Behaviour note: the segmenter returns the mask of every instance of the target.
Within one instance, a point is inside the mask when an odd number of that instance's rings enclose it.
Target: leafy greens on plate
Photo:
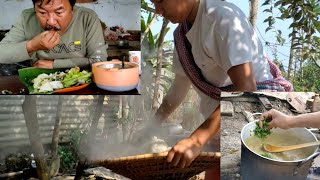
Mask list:
[[[85,84],[87,84],[91,82],[92,73],[84,70],[81,72],[79,67],[75,67],[64,71],[61,69],[47,69],[31,68],[27,68],[19,70],[19,77],[22,82],[28,89],[31,94],[50,94],[57,90],[78,86]]]

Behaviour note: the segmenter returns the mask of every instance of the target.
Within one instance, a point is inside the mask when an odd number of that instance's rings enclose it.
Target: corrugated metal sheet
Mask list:
[[[13,95],[15,96],[1,95],[0,98],[0,149],[16,146],[22,146],[29,145],[30,143],[22,109],[22,103],[24,102],[25,96]],[[97,105],[97,97],[91,96],[73,96],[63,96],[62,110],[60,115],[61,117],[61,123],[60,132],[61,142],[65,142],[72,131],[78,129],[82,130],[88,128]],[[42,95],[37,97],[37,115],[40,128],[41,140],[43,144],[47,144],[51,142],[58,102],[58,96],[54,95]],[[103,128],[105,115],[107,113],[110,119],[115,116],[109,112],[105,113],[100,117],[98,126],[101,130]],[[108,104],[109,100],[107,96],[104,99],[104,105]],[[108,111],[105,107],[103,111]]]

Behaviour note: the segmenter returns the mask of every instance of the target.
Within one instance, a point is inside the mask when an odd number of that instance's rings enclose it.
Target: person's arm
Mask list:
[[[190,137],[178,142],[168,153],[167,157],[167,161],[171,163],[175,166],[177,166],[177,165],[182,168],[189,166],[192,162],[200,153],[203,146],[219,132],[220,128],[220,107],[217,107],[210,117],[205,120],[192,134]]]
[[[10,30],[5,36],[0,43],[0,55],[1,53],[0,59],[0,63],[7,64],[9,64],[19,62],[26,60],[31,59],[27,51],[27,41],[23,27],[23,13],[19,18],[17,22],[14,24]]]
[[[90,64],[90,59],[85,57],[75,57],[73,58],[56,59],[53,62],[53,68],[72,68],[76,66],[80,67],[88,67]]]
[[[33,67],[50,69],[55,68],[72,68],[76,66],[80,67],[89,67],[87,66],[91,63],[90,62],[89,58],[82,57],[78,57],[76,58],[69,58],[50,60],[46,60],[44,59],[38,60],[33,63]]]
[[[317,112],[305,114],[301,114],[297,116],[290,116],[283,113],[274,109],[269,110],[271,111],[264,112],[261,116],[259,120],[259,126],[262,127],[262,120],[265,118],[270,119],[270,121],[268,124],[268,128],[273,128],[278,127],[282,129],[286,129],[298,127],[307,127],[320,128],[320,112]]]
[[[303,114],[295,116],[290,116],[283,113],[274,109],[272,109],[268,111],[263,113],[259,120],[259,126],[262,127],[262,120],[265,118],[269,119],[268,128],[272,128],[277,127],[284,129],[286,129],[298,127],[307,127],[320,128],[320,112],[309,113],[307,114]]]
[[[27,51],[30,56],[35,52],[41,50],[49,50],[55,47],[60,41],[60,36],[58,32],[54,31],[44,31],[35,37],[30,40],[27,41],[26,47]]]
[[[221,8],[226,10],[224,11],[218,11],[217,14],[210,14],[210,28],[204,40],[204,49],[208,55],[214,59],[219,66],[221,68],[227,73],[231,80],[234,87],[233,91],[256,91],[256,78],[253,69],[253,64],[257,61],[262,61],[259,58],[259,40],[256,36],[253,28],[243,12],[239,8],[231,7],[233,11],[228,11],[228,6]],[[263,60],[260,67],[256,69],[262,69],[261,74],[265,74],[263,67],[265,62]],[[212,18],[217,16],[219,18]]]
[[[156,120],[160,123],[167,119],[172,112],[178,107],[185,98],[190,88],[191,84],[190,80],[185,76],[180,75],[176,74],[175,77],[174,81],[165,97],[163,99],[162,103],[158,109],[155,115]]]
[[[60,36],[58,32],[52,31],[45,31],[39,34],[31,39],[27,39],[25,35],[26,33],[24,27],[25,27],[24,20],[24,11],[19,19],[11,29],[0,43],[0,52],[1,56],[0,59],[0,63],[6,63],[10,64],[11,63],[20,62],[26,60],[31,59],[31,55],[35,52],[41,50],[50,50],[60,42]]]
[[[256,81],[253,74],[252,64],[249,62],[250,63],[246,63],[234,66],[229,69],[228,72],[227,72],[234,86],[233,92],[234,91],[243,91],[245,92],[256,91]]]
[[[175,109],[179,106],[186,96],[190,88],[191,83],[187,77],[185,76],[180,75],[176,74],[173,83],[170,88],[168,92],[164,98],[160,106],[152,119],[146,122],[145,127],[133,136],[133,140],[132,140],[134,144],[140,144],[145,143],[146,139],[155,135],[162,134],[162,131],[160,127],[161,123],[165,121]]]
[[[190,137],[191,138],[196,140],[201,146],[202,147],[210,140],[214,137],[220,129],[220,106],[218,106],[212,114],[194,131]]]
[[[307,127],[320,128],[320,112],[313,112],[315,113],[302,114],[297,116],[293,116],[291,121],[289,122],[289,126],[290,128],[297,127]]]

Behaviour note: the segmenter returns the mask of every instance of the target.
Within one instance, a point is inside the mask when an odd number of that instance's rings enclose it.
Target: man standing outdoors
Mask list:
[[[171,163],[175,166],[184,167],[189,166],[192,162],[200,153],[203,147],[211,140],[215,138],[219,145],[220,117],[220,111],[219,100],[221,91],[293,91],[292,84],[282,77],[279,69],[269,59],[264,53],[262,44],[250,23],[244,13],[237,7],[231,3],[219,0],[151,0],[155,6],[156,12],[169,20],[173,23],[180,23],[174,33],[175,45],[175,50],[173,60],[173,70],[175,74],[175,79],[158,110],[155,115],[158,124],[166,120],[169,116],[180,104],[185,98],[191,84],[194,86],[201,99],[199,108],[206,120],[187,138],[180,141],[168,152],[167,161]],[[220,166],[214,166],[206,172],[206,179],[220,179]]]
[[[82,67],[89,67],[90,64],[98,60],[106,60],[107,54],[106,52],[107,46],[104,40],[100,20],[94,11],[86,8],[74,6],[77,0],[33,0],[34,8],[27,9],[23,11],[18,20],[0,43],[0,63],[10,64],[31,59],[31,65],[34,67],[51,69],[54,68],[69,68],[77,66]]]

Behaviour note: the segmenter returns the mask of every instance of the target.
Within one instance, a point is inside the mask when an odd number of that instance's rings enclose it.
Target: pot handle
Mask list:
[[[310,160],[313,159],[319,155],[320,155],[320,150],[318,150],[318,151],[307,158],[302,160],[302,161],[298,163],[298,164],[294,169],[293,176],[296,176],[298,173],[299,168],[304,164]]]

